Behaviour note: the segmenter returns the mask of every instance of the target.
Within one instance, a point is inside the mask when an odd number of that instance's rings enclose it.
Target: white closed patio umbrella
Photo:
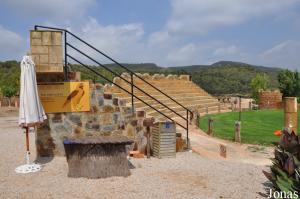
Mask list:
[[[21,64],[21,69],[20,86],[21,84],[20,93],[20,98],[19,121],[19,126],[26,130],[26,164],[19,166],[14,170],[18,173],[27,173],[39,171],[42,167],[40,165],[33,163],[31,165],[29,155],[30,155],[29,148],[29,127],[35,127],[41,124],[47,118],[39,98],[36,78],[35,65],[31,57],[27,55],[22,58]]]

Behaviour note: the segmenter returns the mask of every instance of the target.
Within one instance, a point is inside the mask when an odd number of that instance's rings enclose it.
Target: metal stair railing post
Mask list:
[[[134,96],[133,98],[134,93],[134,89],[133,84],[134,84],[133,79],[133,75],[131,72],[131,100],[132,110],[132,114],[134,114]]]
[[[189,112],[187,109],[186,113],[187,115],[186,125],[186,129],[189,133],[189,120],[188,122],[189,116]],[[186,143],[187,141],[187,148],[189,149],[190,148],[189,143],[189,138],[188,133],[187,132],[187,140]]]
[[[66,82],[68,79],[68,69],[67,62],[68,64],[67,59],[67,44],[66,46],[67,42],[67,33],[68,32],[64,31],[64,57],[65,61],[64,59],[65,63],[64,72]]]

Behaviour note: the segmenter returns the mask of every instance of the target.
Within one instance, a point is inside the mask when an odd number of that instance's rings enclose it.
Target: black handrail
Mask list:
[[[98,75],[107,81],[113,84],[129,94],[132,94],[132,93],[128,91],[122,87],[110,80],[95,70],[84,64],[75,58],[70,55],[67,54],[67,56],[75,61],[86,68]],[[166,115],[146,102],[140,98],[133,94],[133,95],[135,98],[141,101],[146,104],[146,105],[150,107],[161,114],[165,117],[176,123],[183,128],[185,129],[187,128],[182,125],[178,123],[171,118]]]
[[[115,75],[122,79],[124,81],[130,84],[131,84],[130,82],[121,76],[120,76],[116,73],[105,66],[94,59],[78,49],[72,45],[68,43],[66,43],[67,45],[68,46],[77,51],[78,52],[91,60],[96,63],[110,72]],[[161,102],[152,96],[147,93],[143,90],[136,86],[137,85],[132,84],[133,86],[134,87],[145,94],[146,95],[157,102],[158,103],[162,105],[166,108],[174,113],[183,119],[187,119],[181,115]]]
[[[191,111],[180,103],[162,91],[144,79],[131,70],[115,60],[107,55],[90,44],[83,40],[82,39],[71,32],[65,29],[49,27],[45,26],[41,26],[37,25],[36,24],[35,29],[40,28],[50,29],[64,31],[71,35],[80,41],[88,46],[102,55],[112,61],[116,64],[120,66],[124,69],[128,71],[133,75],[134,75],[152,87],[156,90],[158,91],[170,99],[183,108],[189,112],[192,113],[192,111]]]
[[[135,95],[134,95],[133,91],[133,87],[134,87],[142,92],[154,100],[179,116],[186,121],[186,127],[176,122],[176,123],[187,131],[187,143],[188,141],[188,125],[189,113],[193,114],[190,110],[174,99],[153,85],[126,67],[110,57],[101,51],[97,49],[74,34],[69,31],[65,29],[51,27],[35,25],[34,27],[36,31],[39,28],[49,29],[52,30],[56,30],[64,32],[65,64],[65,79],[67,79],[68,78],[67,73],[68,73],[67,68],[67,62],[68,64],[67,58],[69,57],[78,63],[92,71],[106,80],[112,83],[126,92],[131,95],[132,99],[132,108],[133,106],[133,97],[134,97],[141,101],[145,104],[161,114],[172,121],[175,122],[174,120],[167,116],[163,113],[144,101]],[[105,57],[112,61],[116,64],[120,66],[127,71],[129,71],[131,75],[131,82],[128,81],[118,74],[114,72],[95,60],[78,49],[67,42],[67,33],[74,37],[85,44]],[[116,84],[112,81],[108,79],[96,71],[85,65],[70,55],[67,54],[67,45],[88,58],[112,73],[125,81],[130,84],[131,84],[131,92],[130,92]],[[162,94],[167,97],[180,106],[186,110],[186,118],[181,115],[161,102],[155,98],[154,98],[143,90],[136,86],[133,81],[133,75],[134,75],[144,82],[149,85],[153,88],[158,91]]]

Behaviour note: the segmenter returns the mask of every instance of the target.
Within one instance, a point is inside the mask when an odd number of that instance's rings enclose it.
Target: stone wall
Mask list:
[[[30,37],[31,55],[36,66],[36,71],[39,72],[63,72],[63,68],[62,57],[63,53],[62,48],[62,32],[58,31],[40,31],[32,30],[30,33]]]
[[[276,90],[277,91],[260,91],[259,94],[259,107],[260,109],[273,108],[281,108],[282,106],[282,93],[281,95],[280,91]]]
[[[104,86],[100,84],[91,85],[90,99],[91,109],[89,112],[79,113],[65,113],[47,114],[48,118],[47,122],[37,130],[36,143],[38,156],[64,155],[63,141],[64,137],[75,137],[94,136],[105,135],[109,136],[120,135],[124,135],[135,140],[138,142],[145,141],[145,130],[142,125],[145,114],[143,111],[133,112],[131,106],[127,106],[125,101],[115,97],[110,93],[104,92]]]

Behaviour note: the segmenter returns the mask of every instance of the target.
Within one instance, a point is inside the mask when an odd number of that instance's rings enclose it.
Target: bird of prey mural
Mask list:
[[[79,83],[76,87],[76,89],[71,92],[68,96],[63,105],[63,108],[67,106],[69,104],[71,104],[71,106],[77,109],[80,109],[80,101],[84,95],[85,94],[84,90],[84,86],[83,83]]]

